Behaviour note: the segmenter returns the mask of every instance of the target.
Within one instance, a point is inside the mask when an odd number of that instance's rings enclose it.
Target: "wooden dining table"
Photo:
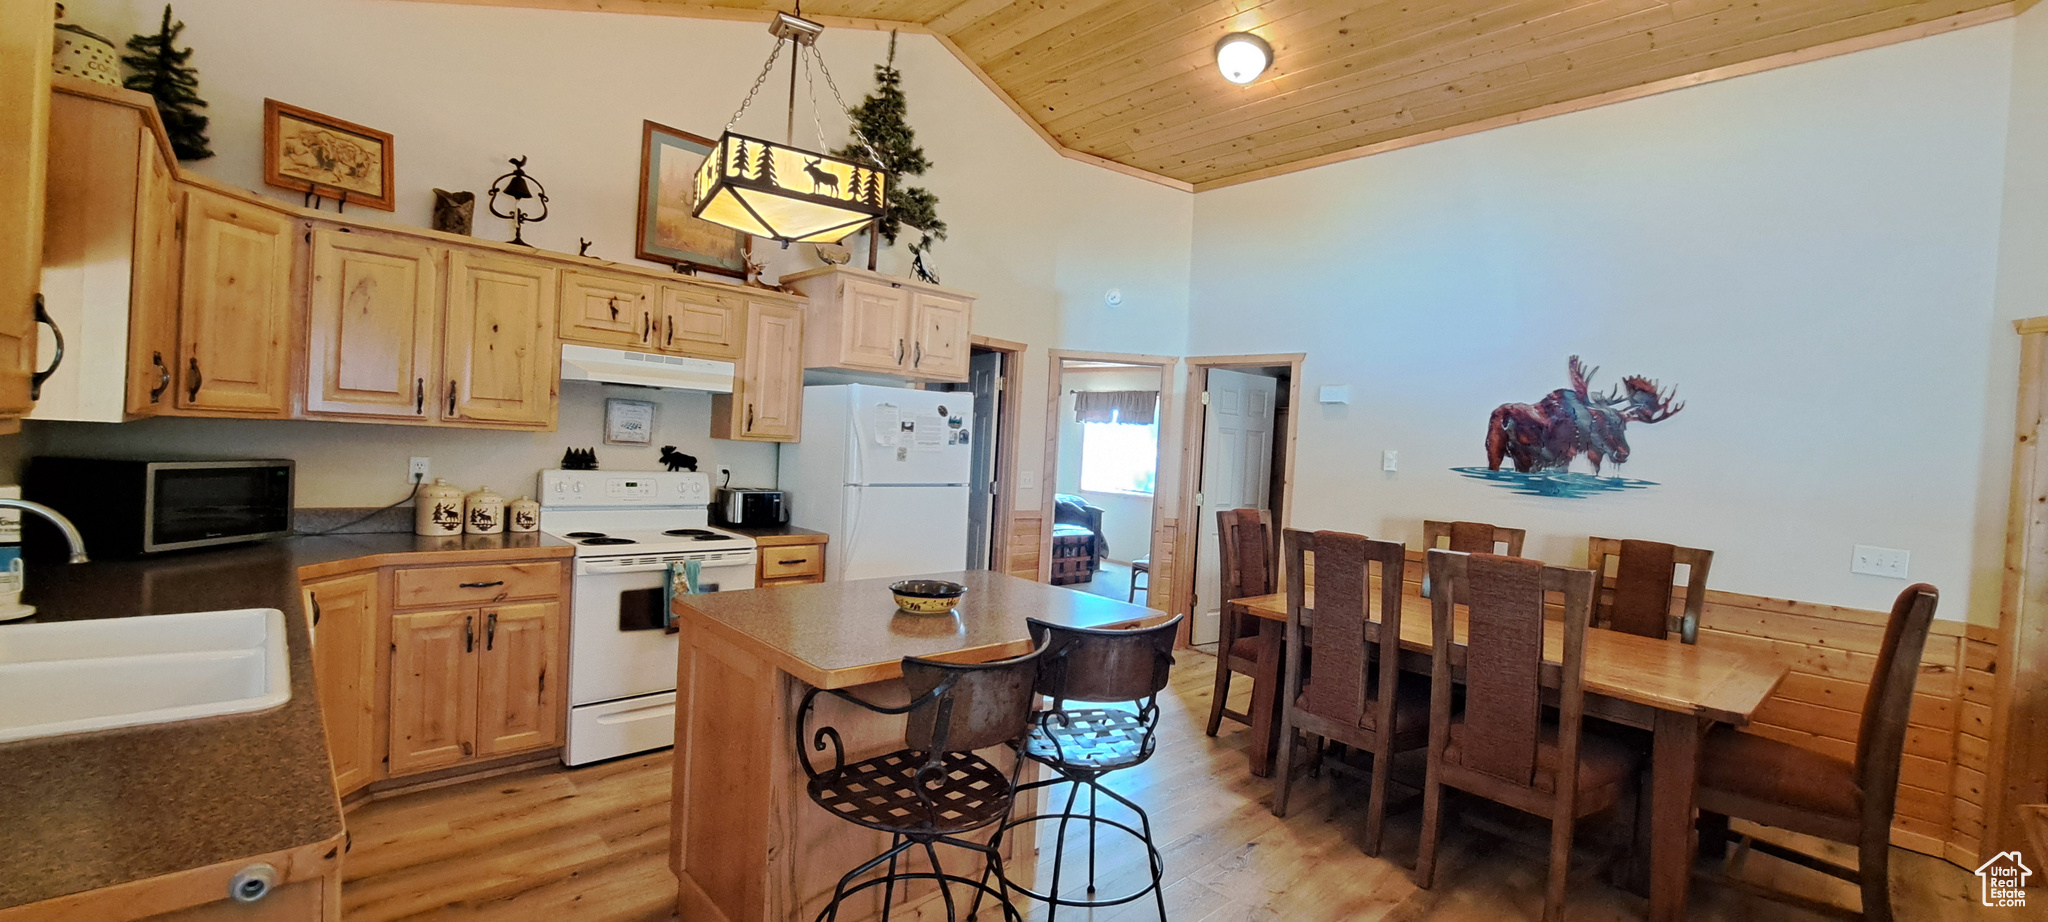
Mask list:
[[[1586,716],[1652,731],[1651,823],[1648,832],[1648,891],[1651,922],[1677,922],[1685,917],[1690,870],[1696,844],[1693,835],[1701,738],[1717,723],[1743,727],[1788,672],[1784,664],[1725,651],[1607,630],[1588,630],[1583,671]],[[1238,613],[1258,619],[1259,671],[1254,677],[1250,758],[1253,775],[1270,776],[1279,727],[1279,707],[1288,605],[1285,592],[1228,601]],[[1401,669],[1426,675],[1430,670],[1434,632],[1431,600],[1404,593],[1401,627]],[[1562,623],[1551,621],[1545,638],[1546,660],[1561,660]],[[1313,589],[1304,598],[1304,623],[1313,630]],[[1461,613],[1456,640],[1464,639],[1465,623]]]

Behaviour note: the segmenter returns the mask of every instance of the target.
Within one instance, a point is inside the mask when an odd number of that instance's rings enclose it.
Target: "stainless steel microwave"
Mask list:
[[[253,541],[288,535],[293,529],[295,463],[287,459],[166,461],[44,457],[32,458],[23,475],[23,497],[57,508],[78,527],[92,556],[119,557]]]

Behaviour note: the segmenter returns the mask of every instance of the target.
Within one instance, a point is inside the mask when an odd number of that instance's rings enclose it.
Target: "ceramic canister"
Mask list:
[[[52,68],[56,74],[84,79],[115,87],[122,86],[115,47],[110,40],[70,23],[60,23],[55,26]],[[58,15],[62,17],[62,8],[60,4]]]
[[[505,529],[505,499],[487,486],[482,486],[465,497],[465,532],[474,535],[502,534]]]
[[[443,479],[437,479],[430,484],[420,485],[415,496],[415,535],[441,537],[459,535],[463,532],[463,516],[464,496],[461,490]]]
[[[526,496],[521,497],[507,504],[506,526],[508,531],[516,533],[530,533],[538,530],[538,519],[540,507],[537,502]]]

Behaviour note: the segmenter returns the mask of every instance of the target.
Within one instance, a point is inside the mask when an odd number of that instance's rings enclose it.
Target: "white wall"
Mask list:
[[[1468,518],[1530,528],[1532,554],[1561,564],[1583,560],[1586,534],[1649,538],[1715,549],[1714,585],[1739,592],[1883,608],[1903,583],[1847,572],[1855,543],[1910,549],[1913,575],[1950,591],[1942,616],[1963,618],[1973,586],[1995,585],[2004,482],[1986,448],[2010,414],[1987,399],[2012,379],[1993,380],[1993,362],[2012,336],[1994,308],[2014,23],[2006,22],[1422,146],[1197,196],[1189,350],[1192,354],[1306,351],[1304,394],[1323,384],[1352,384],[1351,405],[1301,407],[1295,522],[1419,540],[1422,518]],[[1449,471],[1484,462],[1483,435],[1490,410],[1564,386],[1568,354],[1601,366],[1599,388],[1640,373],[1680,387],[1688,407],[1666,423],[1630,426],[1630,476],[1662,482],[1655,489],[1576,500],[1522,497]],[[1380,472],[1381,450],[1400,450],[1401,471]]]
[[[429,223],[432,188],[485,192],[510,156],[523,155],[550,193],[552,216],[525,234],[540,247],[574,252],[579,235],[596,241],[591,255],[630,261],[643,118],[716,137],[751,84],[774,42],[759,23],[374,0],[178,0],[211,122],[213,158],[186,165],[200,173],[297,203],[298,194],[261,187],[261,102],[268,96],[394,133],[399,210],[393,215],[350,208],[350,216],[408,225]],[[1044,349],[1118,342],[1125,348],[1176,353],[1184,341],[1193,198],[1183,193],[1058,157],[933,39],[906,34],[898,52],[912,123],[935,168],[917,182],[936,192],[952,235],[934,254],[945,283],[979,293],[974,332],[1032,344],[1025,362],[1025,406],[1039,406],[1046,388]],[[558,455],[567,436],[452,434],[356,424],[248,424],[164,421],[93,436],[122,446],[179,443],[227,451],[212,435],[232,431],[303,461],[345,442],[359,463],[340,469],[311,496],[346,505],[388,501],[388,471],[410,454],[460,452],[532,462]],[[818,44],[851,104],[872,86],[872,66],[886,55],[887,34],[830,29]],[[154,0],[104,0],[74,5],[69,17],[118,41],[155,25],[163,7]],[[772,455],[708,439],[706,427],[669,430],[685,452],[731,458],[745,480],[772,478]],[[784,111],[772,81],[740,127],[781,137]],[[1044,419],[1034,411],[1022,420],[1020,468],[1036,476]],[[756,242],[772,273],[809,263],[809,252]],[[574,418],[589,407],[564,400],[564,431],[595,431],[596,422]],[[480,204],[477,235],[509,238],[507,222],[486,216]],[[43,430],[61,445],[87,437],[30,423],[31,445]],[[906,274],[907,255],[885,249],[882,271]],[[808,106],[799,107],[797,141],[812,143]],[[822,118],[834,147],[844,138],[844,119]],[[1104,308],[1102,291],[1121,288],[1124,306]],[[1038,508],[1038,490],[1019,490],[1018,507]]]

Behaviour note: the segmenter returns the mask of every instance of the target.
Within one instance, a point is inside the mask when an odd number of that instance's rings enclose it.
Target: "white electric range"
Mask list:
[[[711,490],[708,475],[694,472],[634,472],[549,470],[539,476],[540,530],[575,544],[569,668],[570,712],[563,762],[573,766],[673,745],[678,642],[663,602],[663,586],[672,561],[698,561],[698,592],[728,591],[754,588],[756,543],[752,538],[708,527]]]

